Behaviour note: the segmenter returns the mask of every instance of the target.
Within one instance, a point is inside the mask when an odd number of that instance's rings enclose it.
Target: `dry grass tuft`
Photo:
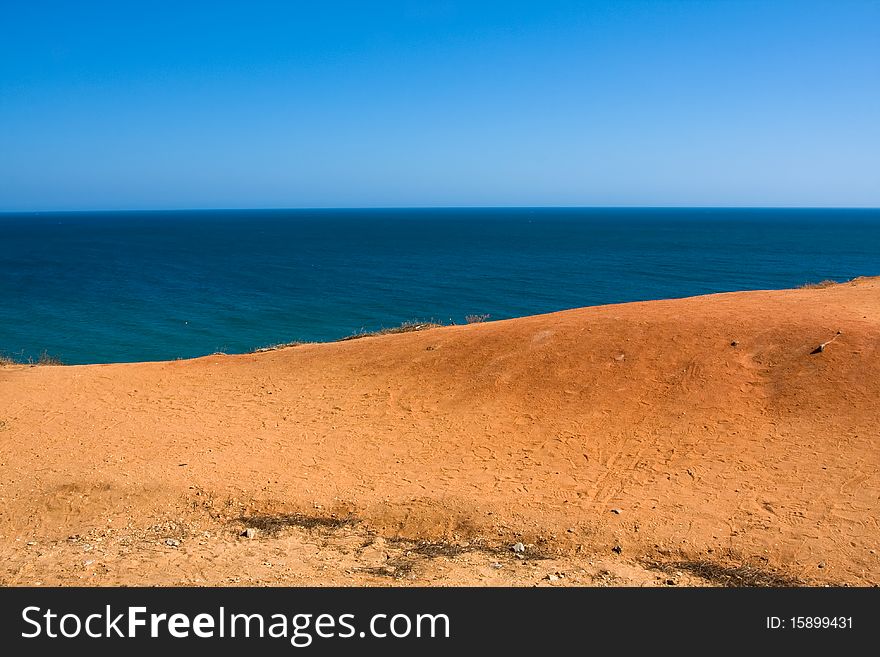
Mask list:
[[[46,366],[57,366],[64,365],[63,361],[59,358],[55,356],[51,355],[44,349],[40,354],[37,360],[36,364]]]
[[[773,569],[757,567],[745,564],[727,565],[707,560],[695,559],[686,559],[672,562],[660,561],[651,561],[644,563],[648,567],[670,575],[685,572],[699,577],[718,586],[727,587],[800,587],[810,584],[805,580],[791,576]]]
[[[299,341],[291,341],[293,342],[282,343],[261,347],[253,350],[248,353],[261,353],[273,351],[281,349],[299,346],[306,344],[309,342]]]
[[[341,339],[340,341],[345,341],[369,337],[393,334],[413,332],[431,329],[440,327],[443,325],[435,322],[411,322],[405,322],[398,327],[386,328],[370,332],[363,331]]]
[[[25,357],[22,353],[18,359],[8,355],[0,353],[0,366],[27,365],[56,366],[65,365],[59,357],[51,355],[44,349],[35,361],[32,357]]]
[[[820,282],[810,283],[806,283],[802,285],[800,289],[821,289],[831,287],[839,284],[837,281],[827,279]]]

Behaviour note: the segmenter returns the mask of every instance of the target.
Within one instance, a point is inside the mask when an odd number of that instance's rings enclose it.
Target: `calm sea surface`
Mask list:
[[[170,359],[222,352],[242,352],[270,344],[295,340],[324,341],[417,319],[462,323],[467,314],[485,314],[500,319],[590,305],[759,288],[786,288],[826,279],[844,280],[861,275],[880,275],[880,210],[553,209],[234,211],[0,214],[0,352],[18,359],[36,358],[44,349],[69,364]]]

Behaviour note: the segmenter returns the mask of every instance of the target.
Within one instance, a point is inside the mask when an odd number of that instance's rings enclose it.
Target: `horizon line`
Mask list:
[[[157,208],[101,208],[79,209],[0,210],[0,215],[76,214],[95,213],[166,213],[181,212],[273,212],[296,211],[381,211],[430,210],[613,210],[803,210],[880,210],[880,206],[845,206],[749,205],[423,205],[390,205],[388,206],[287,206],[265,207],[192,207]]]

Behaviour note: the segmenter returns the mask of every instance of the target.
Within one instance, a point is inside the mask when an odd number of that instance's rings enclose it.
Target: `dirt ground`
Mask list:
[[[748,292],[587,308],[511,320],[293,347],[261,353],[155,363],[72,366],[0,366],[0,585],[622,585],[645,586],[837,584],[878,585],[880,574],[880,279],[862,279],[825,288]]]

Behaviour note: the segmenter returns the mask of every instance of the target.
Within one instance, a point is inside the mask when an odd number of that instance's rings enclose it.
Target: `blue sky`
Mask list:
[[[880,206],[880,1],[753,1],[435,2],[42,2],[35,0],[0,6],[0,210],[401,206],[641,206]]]

